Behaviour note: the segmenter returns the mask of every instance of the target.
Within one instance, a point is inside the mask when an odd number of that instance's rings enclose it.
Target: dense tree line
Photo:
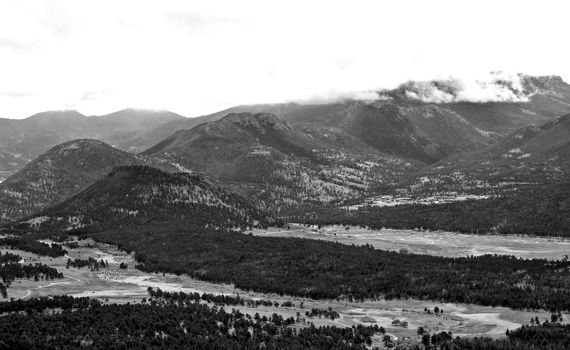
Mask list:
[[[313,308],[312,307],[310,311],[306,311],[305,315],[312,318],[317,317],[321,318],[322,317],[329,318],[333,320],[340,317],[340,315],[330,307],[327,309]]]
[[[19,262],[22,258],[18,255],[12,254],[6,251],[3,255],[1,251],[0,254],[0,270],[2,270],[3,269],[2,264],[13,263]],[[9,284],[9,281],[4,281],[4,278],[3,281],[5,283],[0,283],[0,295],[4,298],[8,297],[7,296],[7,288]]]
[[[223,295],[225,294],[216,295],[209,293],[203,293],[201,294],[196,292],[192,293],[178,292],[171,292],[163,291],[159,288],[148,287],[147,292],[151,298],[179,303],[186,303],[203,301],[220,305],[246,305],[249,307],[258,307],[259,305],[266,306],[279,306],[270,300],[258,299],[255,300],[251,299],[244,299],[238,296]]]
[[[61,309],[65,310],[82,309],[91,307],[96,308],[101,306],[101,302],[99,300],[86,297],[75,297],[67,295],[55,295],[48,297],[41,297],[26,299],[19,299],[2,302],[0,302],[0,314],[16,312],[24,312],[29,315],[33,314],[35,312],[40,313],[48,309]]]
[[[31,264],[26,265],[17,263],[6,263],[0,267],[0,276],[3,282],[7,283],[11,282],[17,278],[33,278],[36,280],[40,279],[40,278],[48,280],[50,279],[63,278],[63,274],[57,271],[57,269],[48,266],[44,264],[39,263]]]
[[[84,267],[88,267],[92,270],[99,270],[100,266],[102,268],[108,267],[108,266],[103,259],[98,260],[91,257],[87,258],[89,259],[79,259],[77,258],[73,260],[70,258],[68,258],[66,265],[67,268],[71,267],[80,268]]]
[[[26,279],[34,278],[35,281],[42,279],[48,280],[53,279],[59,279],[63,278],[63,274],[57,271],[57,269],[50,267],[44,264],[37,263],[33,265],[32,264],[24,265],[19,263],[7,262],[0,265],[0,277],[2,281],[0,284],[0,293],[4,299],[7,297],[7,289],[14,280],[18,278],[28,278]]]
[[[479,200],[472,200],[443,204],[434,204],[430,205],[414,204],[385,207],[366,206],[353,211],[344,210],[338,207],[318,207],[287,218],[289,221],[323,225],[330,224],[356,225],[377,229],[384,228],[407,229],[422,228],[432,230],[441,230],[468,233],[526,234],[548,236],[570,236],[570,180],[565,180],[558,184],[530,187],[498,197]]]
[[[9,252],[5,252],[3,255],[1,251],[0,252],[0,265],[5,263],[14,262],[18,262],[22,259],[19,255],[13,254]]]
[[[236,310],[226,311],[223,307],[209,306],[198,302],[181,304],[167,302],[161,303],[156,302],[139,304],[103,305],[98,302],[75,301],[70,297],[59,301],[64,311],[52,313],[41,313],[35,311],[34,303],[46,303],[45,299],[34,299],[26,302],[25,314],[17,312],[7,314],[0,318],[0,349],[57,349],[62,348],[73,349],[87,347],[94,349],[120,348],[125,349],[280,349],[302,349],[306,348],[331,349],[366,349],[375,333],[379,333],[379,326],[370,327],[358,326],[350,328],[309,326],[305,328],[290,327],[295,322],[292,318],[285,320],[279,315],[274,314],[270,317],[251,317]],[[70,301],[74,306],[74,311],[69,310]]]
[[[200,300],[219,305],[239,305],[251,307],[258,307],[259,305],[268,306],[279,307],[281,305],[278,302],[273,302],[269,300],[259,299],[244,299],[238,296],[221,295],[217,295],[206,293],[198,294],[200,293],[170,292],[160,290],[162,289],[149,287],[147,290],[151,300],[167,300],[176,303],[182,303],[199,302]],[[304,314],[309,318],[322,317],[329,318],[333,320],[340,317],[340,315],[329,307],[328,309],[312,308]],[[281,304],[282,307],[294,307],[295,305],[290,301],[286,301]]]
[[[196,278],[217,283],[233,283],[239,288],[261,292],[278,293],[319,299],[334,298],[362,299],[383,297],[390,298],[416,298],[518,308],[570,310],[570,261],[527,260],[508,256],[490,256],[451,258],[374,250],[371,246],[359,247],[315,240],[268,237],[259,237],[233,232],[206,230],[202,228],[176,227],[135,227],[91,233],[85,233],[103,242],[117,244],[122,250],[135,251],[139,269],[150,272],[169,272],[177,274],[185,273]]]
[[[428,341],[421,341],[426,345],[444,349],[457,350],[461,349],[478,350],[534,350],[538,349],[561,350],[565,350],[570,349],[570,325],[556,322],[546,322],[542,324],[524,325],[521,327],[507,332],[507,338],[503,339],[494,339],[486,337],[463,338],[457,337],[451,340],[449,333],[442,332],[442,333],[433,334]]]
[[[56,243],[52,243],[51,245],[37,241],[36,237],[8,237],[0,239],[0,246],[6,246],[12,249],[17,249],[33,253],[40,255],[54,257],[64,256],[67,252],[61,245]]]

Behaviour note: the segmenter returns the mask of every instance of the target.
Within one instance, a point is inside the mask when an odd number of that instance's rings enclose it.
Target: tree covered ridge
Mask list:
[[[565,179],[555,184],[526,187],[517,191],[505,194],[499,197],[442,204],[425,205],[421,204],[409,204],[390,207],[380,207],[366,206],[354,211],[349,211],[338,208],[324,207],[314,207],[302,213],[288,217],[290,221],[315,224],[339,224],[363,226],[375,229],[387,228],[402,229],[414,229],[418,228],[468,233],[528,234],[533,235],[570,237],[570,176]]]
[[[120,225],[132,225],[171,221],[177,221],[194,225],[224,228],[245,228],[255,226],[266,226],[273,221],[246,199],[230,192],[203,176],[183,173],[172,174],[147,166],[121,166],[113,169],[109,175],[80,193],[58,205],[47,209],[30,219],[18,222],[12,228],[25,230],[30,228],[39,229],[45,232],[71,230],[91,225],[107,226]]]

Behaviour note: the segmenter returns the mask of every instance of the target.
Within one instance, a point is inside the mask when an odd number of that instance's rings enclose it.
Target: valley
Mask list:
[[[542,311],[525,311],[499,307],[487,307],[470,304],[448,303],[412,299],[402,300],[387,300],[383,299],[354,302],[330,299],[318,300],[268,293],[258,293],[239,289],[230,284],[215,284],[194,279],[184,275],[146,273],[134,268],[136,264],[133,255],[121,251],[115,246],[96,242],[92,240],[80,240],[77,248],[68,248],[66,256],[55,258],[43,257],[19,250],[1,249],[24,257],[24,263],[33,263],[40,262],[56,268],[64,273],[64,277],[61,281],[51,282],[21,280],[14,282],[8,291],[10,298],[23,299],[45,296],[62,295],[97,298],[107,303],[140,303],[143,298],[148,298],[147,287],[158,288],[164,291],[239,296],[245,300],[268,300],[279,303],[280,306],[231,306],[253,316],[256,313],[270,317],[273,313],[295,318],[300,314],[299,327],[304,327],[311,322],[318,326],[335,325],[345,327],[361,324],[366,325],[376,324],[385,328],[387,333],[399,339],[410,338],[414,340],[417,336],[416,328],[421,327],[431,332],[449,331],[458,336],[480,336],[503,337],[506,329],[513,329],[527,323],[530,318],[548,319],[549,313]],[[83,268],[66,267],[66,259],[86,259],[90,257],[107,261],[109,266],[92,272],[87,266]],[[319,317],[306,317],[305,312],[313,308],[324,309],[331,308],[341,316],[333,320]],[[408,322],[406,327],[393,324],[395,319]],[[437,306],[443,313],[427,313],[425,309],[433,310]],[[124,263],[128,266],[125,270],[119,268],[119,263]],[[295,305],[285,307],[282,303],[290,301]],[[380,341],[376,338],[375,344],[380,346]]]
[[[264,237],[278,237],[301,238],[330,241],[350,245],[370,245],[376,249],[384,250],[403,251],[413,254],[424,254],[449,257],[479,256],[487,254],[510,255],[526,259],[541,259],[562,260],[570,254],[570,239],[554,237],[536,237],[520,235],[474,234],[464,234],[451,232],[384,229],[380,230],[366,229],[354,226],[325,226],[321,227],[296,224],[288,224],[286,228],[253,229],[252,233],[257,236]]]
[[[568,5],[563,2],[356,1],[156,1],[36,0],[0,2],[0,350],[570,350],[570,48],[567,44]]]
[[[517,75],[518,86],[496,79],[492,83],[521,101],[468,103],[458,100],[456,81],[407,82],[393,90],[377,91],[379,99],[333,101],[322,104],[285,103],[238,106],[190,120],[171,112],[127,109],[106,115],[87,117],[75,111],[45,112],[20,121],[0,121],[11,129],[0,130],[0,254],[1,330],[8,330],[8,344],[0,338],[0,350],[7,344],[29,348],[46,340],[53,345],[111,347],[119,343],[132,348],[174,348],[191,344],[198,348],[322,348],[349,349],[450,347],[469,348],[473,344],[525,348],[527,339],[540,342],[550,336],[563,341],[570,308],[570,138],[570,86],[558,78]],[[56,329],[65,323],[67,332],[64,337],[45,337],[40,329]],[[30,333],[24,325],[32,314],[37,325]],[[11,161],[13,154],[23,154],[18,163]],[[101,317],[106,323],[85,321]]]

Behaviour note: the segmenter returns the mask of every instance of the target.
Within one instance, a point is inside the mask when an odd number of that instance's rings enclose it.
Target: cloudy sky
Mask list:
[[[103,114],[127,107],[167,109],[192,117],[240,104],[293,101],[314,101],[367,96],[371,90],[394,87],[405,81],[444,78],[474,79],[491,71],[520,72],[534,75],[555,74],[570,82],[570,47],[568,43],[567,17],[570,9],[563,1],[428,1],[203,1],[78,1],[41,1],[1,0],[0,5],[0,118],[22,118],[43,110],[76,109],[85,114]]]

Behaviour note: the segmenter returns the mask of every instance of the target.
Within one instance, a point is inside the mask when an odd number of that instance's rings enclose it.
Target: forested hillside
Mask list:
[[[354,211],[331,207],[314,207],[302,213],[287,218],[288,221],[316,224],[341,224],[362,226],[377,229],[386,228],[439,230],[469,233],[525,234],[547,236],[570,236],[570,178],[566,177],[559,183],[537,186],[529,186],[517,191],[512,191],[501,196],[484,199],[463,201],[443,204],[409,204],[383,207],[363,206]]]
[[[245,199],[226,190],[214,181],[202,176],[183,173],[172,174],[147,166],[124,166],[115,168],[105,177],[78,194],[58,205],[47,209],[32,217],[7,226],[13,228],[43,232],[68,231],[89,226],[106,227],[143,225],[157,223],[185,223],[194,227],[231,228],[243,228],[268,225],[269,219]]]
[[[146,163],[144,159],[112,147],[98,140],[82,139],[67,142],[54,147],[34,160],[17,173],[0,183],[0,220],[14,220],[31,215],[49,206],[55,205],[86,188],[107,174],[114,167],[122,165],[138,165]]]
[[[405,173],[417,167],[417,163],[379,152],[365,145],[353,152],[342,145],[334,142],[330,143],[309,131],[294,126],[281,117],[266,113],[231,113],[216,121],[202,124],[190,130],[181,130],[144,152],[143,155],[163,159],[214,177],[228,184],[236,192],[255,199],[270,213],[286,212],[307,204],[318,205],[361,196],[379,182],[392,184]]]

